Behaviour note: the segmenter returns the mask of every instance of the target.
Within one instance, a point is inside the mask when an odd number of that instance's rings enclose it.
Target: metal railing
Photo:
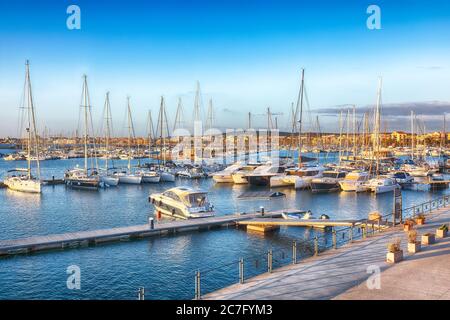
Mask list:
[[[202,295],[222,288],[237,283],[243,284],[249,278],[265,273],[271,273],[274,269],[291,264],[297,264],[306,258],[319,255],[325,251],[336,249],[359,239],[364,239],[400,223],[406,218],[412,218],[416,217],[420,214],[427,214],[439,208],[450,205],[450,195],[444,195],[444,196],[410,207],[402,209],[400,217],[394,217],[394,213],[382,215],[380,219],[375,220],[363,219],[356,222],[354,226],[339,228],[331,228],[331,230],[307,240],[293,241],[291,246],[287,248],[269,248],[266,253],[245,257],[241,257],[238,261],[234,261],[226,264],[205,270],[197,270],[195,273],[195,288],[194,299],[201,299]],[[227,281],[222,278],[225,274],[230,278]],[[229,277],[230,272],[236,275]]]

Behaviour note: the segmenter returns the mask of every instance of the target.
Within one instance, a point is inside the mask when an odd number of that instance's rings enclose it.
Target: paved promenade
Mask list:
[[[336,250],[329,250],[316,257],[309,258],[296,265],[292,265],[277,269],[271,274],[267,273],[247,280],[245,284],[236,284],[204,296],[203,299],[244,299],[257,300],[272,299],[276,300],[289,299],[440,299],[450,299],[450,238],[438,239],[436,244],[422,248],[422,252],[412,255],[407,254],[407,236],[400,226],[390,230],[350,244]],[[436,210],[427,216],[427,225],[417,227],[419,235],[428,232],[434,232],[437,227],[444,223],[450,223],[450,207]],[[395,265],[387,264],[385,260],[387,249],[387,244],[395,238],[401,238],[405,260]],[[367,272],[368,266],[378,266],[381,271],[381,290],[368,290],[366,280],[371,274]]]

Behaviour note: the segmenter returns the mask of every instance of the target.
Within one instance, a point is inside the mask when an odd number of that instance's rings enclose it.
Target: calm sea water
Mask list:
[[[134,241],[115,243],[84,248],[17,256],[0,259],[0,299],[135,299],[137,287],[146,287],[146,299],[191,299],[194,295],[194,272],[201,269],[203,291],[210,291],[238,281],[238,259],[244,257],[247,277],[265,270],[265,252],[272,247],[277,254],[275,262],[280,263],[289,256],[292,240],[311,239],[316,232],[308,229],[284,228],[269,236],[263,237],[230,228]],[[97,192],[78,191],[67,189],[62,185],[45,187],[41,195],[26,194],[0,189],[0,239],[11,239],[31,236],[141,224],[145,223],[154,210],[147,200],[149,194],[169,188],[174,185],[189,185],[209,191],[211,200],[220,214],[254,210],[263,205],[266,209],[295,208],[309,209],[318,215],[324,213],[333,218],[366,218],[369,211],[378,210],[387,213],[392,211],[392,194],[379,195],[346,193],[312,194],[308,191],[296,191],[292,189],[276,189],[286,193],[286,198],[270,200],[237,200],[237,196],[249,187],[245,186],[215,185],[210,178],[197,181],[178,180],[174,183],[149,184],[138,186],[122,185]],[[64,171],[77,164],[82,165],[83,159],[42,161],[42,170],[44,177],[62,177]],[[441,192],[421,192],[404,190],[403,201],[405,207],[437,197]],[[81,268],[81,290],[71,290],[67,288],[67,267],[75,264]],[[22,164],[0,160],[0,173]]]

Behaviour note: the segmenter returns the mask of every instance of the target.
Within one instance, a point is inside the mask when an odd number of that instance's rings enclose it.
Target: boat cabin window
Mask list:
[[[167,191],[163,193],[163,195],[168,197],[174,200],[179,201],[180,201],[180,200],[179,196],[174,193],[175,192],[169,191]]]
[[[186,197],[189,203],[192,207],[201,207],[206,205],[207,201],[207,199],[206,194],[202,193],[198,193],[194,194],[190,194],[187,196]]]

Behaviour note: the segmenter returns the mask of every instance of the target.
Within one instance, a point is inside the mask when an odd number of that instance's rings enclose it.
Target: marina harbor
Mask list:
[[[33,303],[33,309],[63,300],[109,300],[112,312],[128,303],[153,314],[182,318],[279,318],[283,311],[293,315],[305,311],[306,300],[333,300],[333,315],[341,307],[350,312],[343,300],[450,300],[450,63],[450,1],[381,1],[376,2],[283,0],[251,1],[76,1],[66,2],[21,0],[0,2],[0,89],[0,302],[16,309],[22,300],[49,301]],[[396,304],[394,309],[404,316],[418,307]],[[387,311],[383,306],[364,306],[364,311]],[[313,301],[312,312],[327,310]],[[431,308],[445,315],[449,308]]]

